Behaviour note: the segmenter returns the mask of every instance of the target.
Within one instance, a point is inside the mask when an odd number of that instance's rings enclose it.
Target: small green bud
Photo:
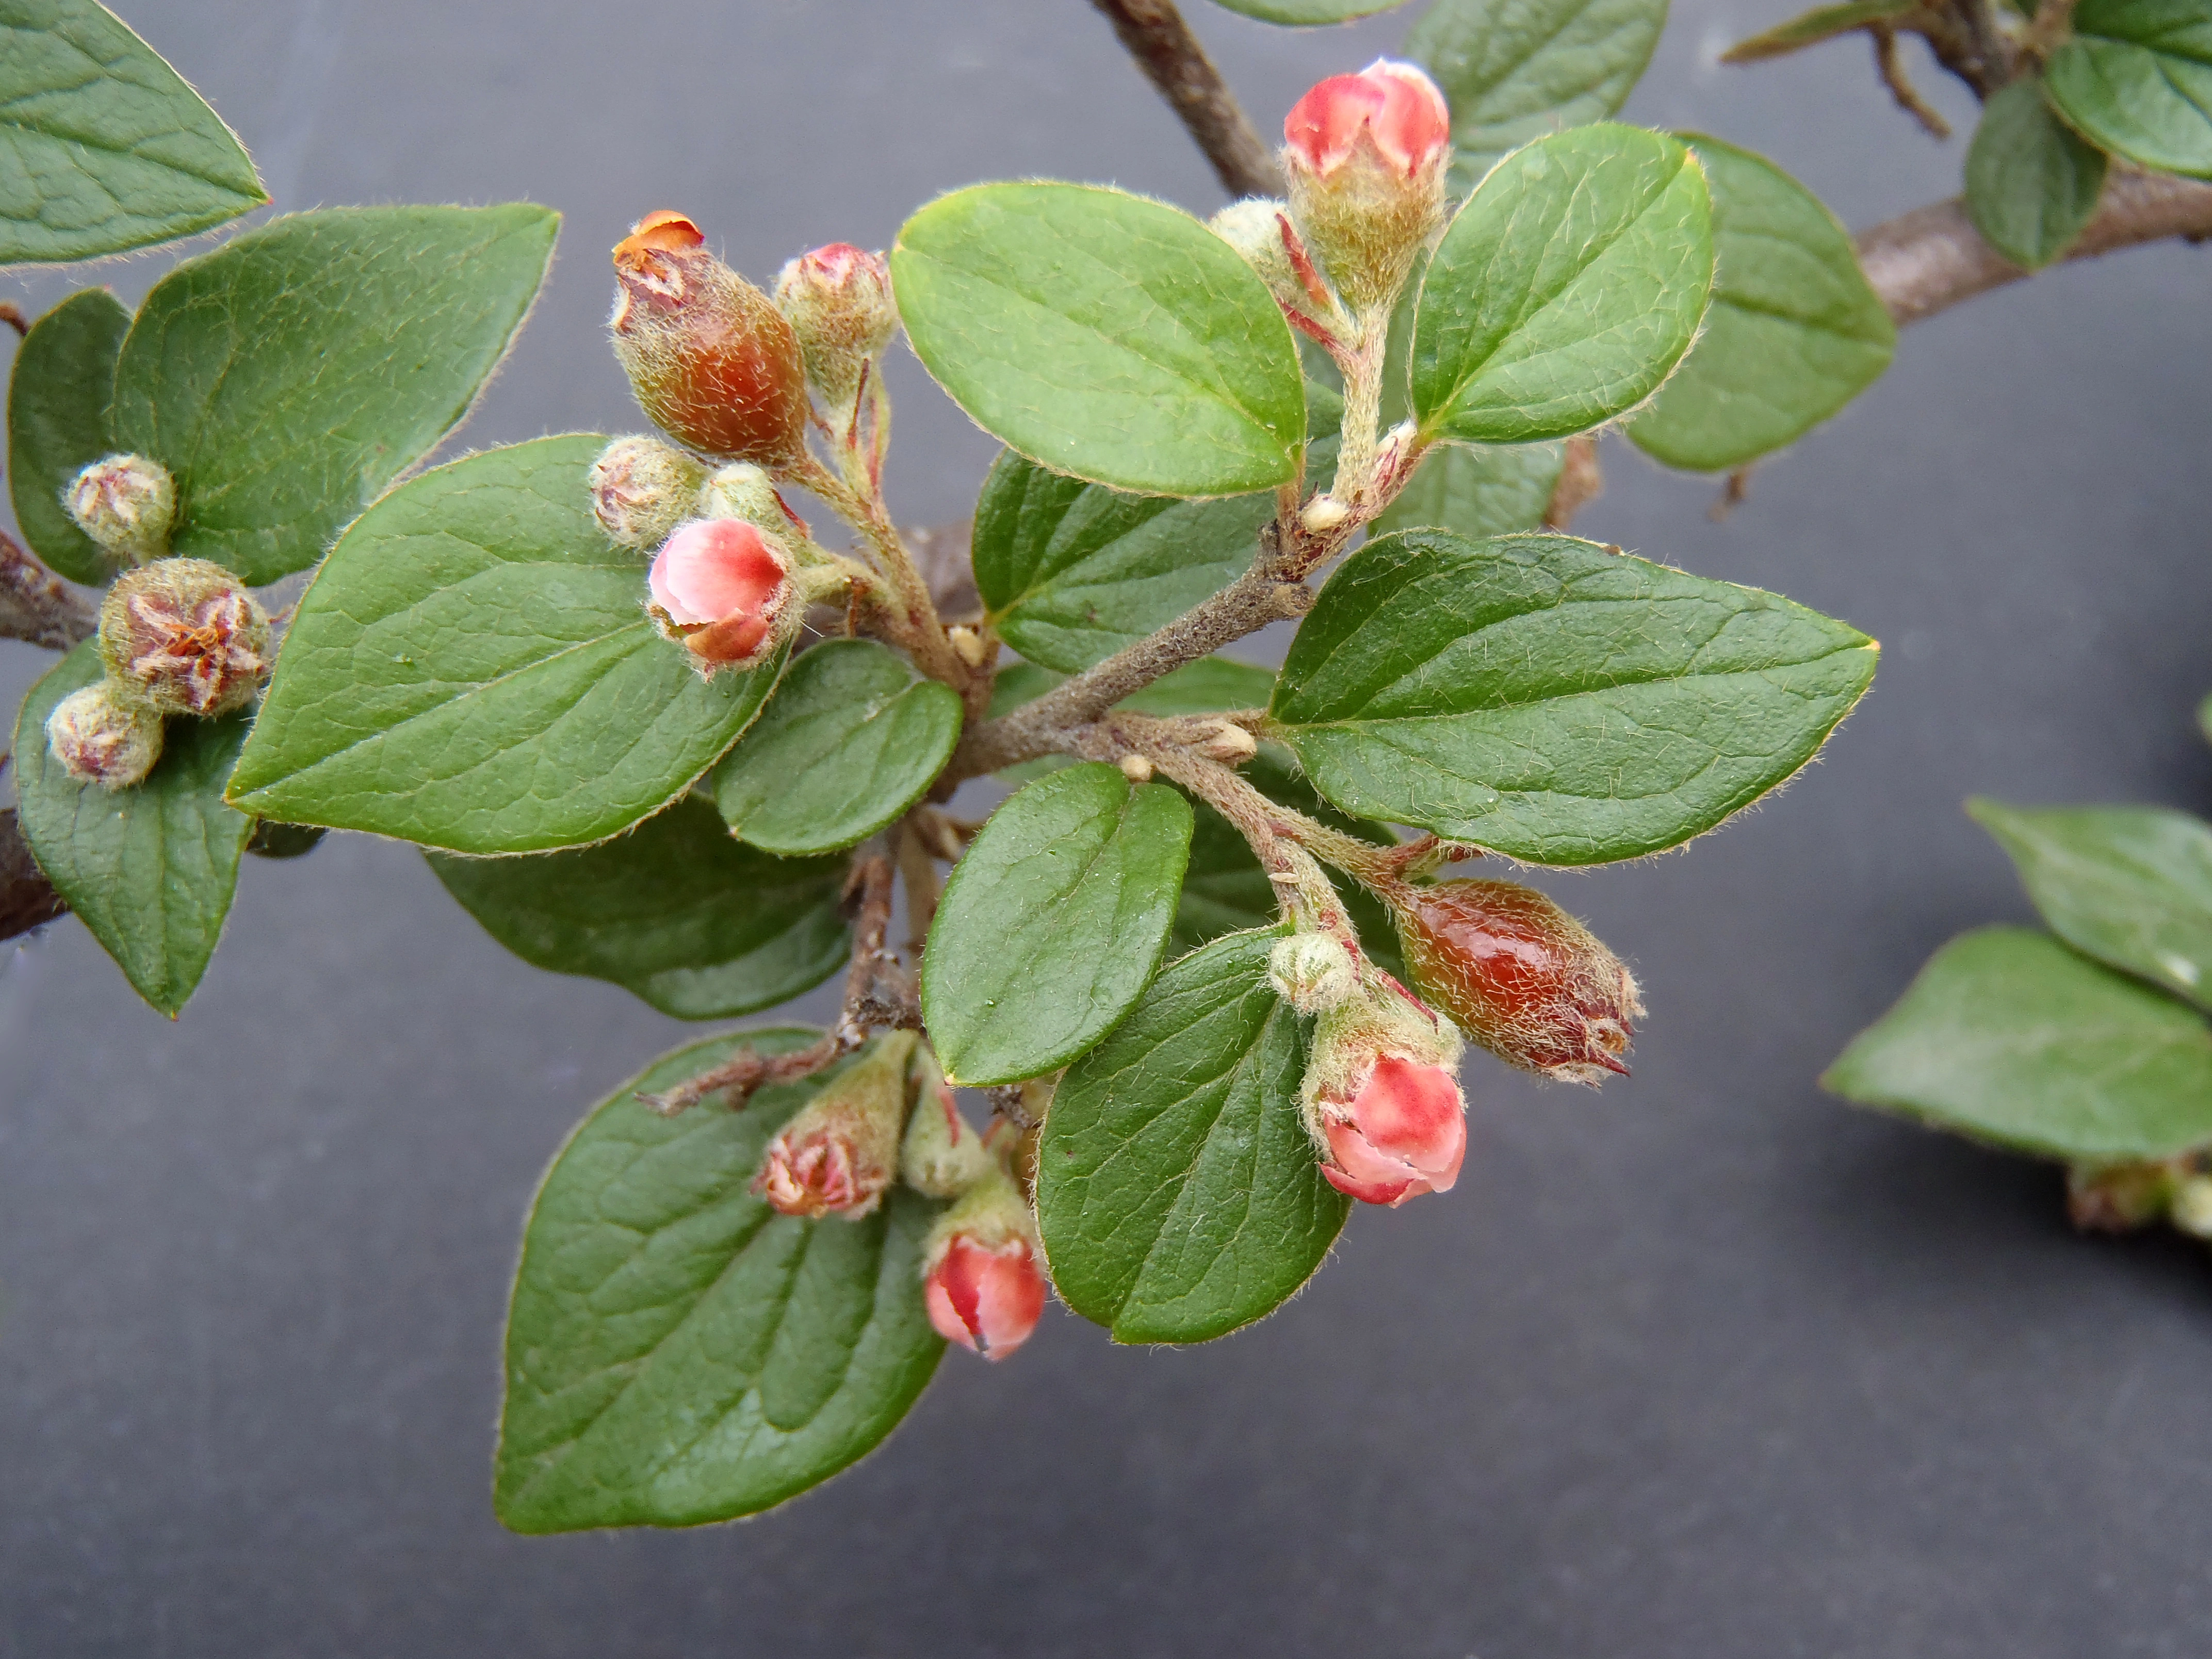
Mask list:
[[[72,779],[112,789],[128,788],[143,781],[161,757],[163,734],[161,717],[143,703],[118,695],[112,684],[105,681],[66,696],[49,714],[44,729],[50,750]]]
[[[841,242],[819,248],[787,263],[779,275],[773,297],[800,342],[807,377],[832,408],[848,406],[859,391],[865,366],[885,349],[898,323],[884,257]]]
[[[159,713],[216,716],[241,709],[251,702],[268,667],[270,626],[267,613],[232,573],[210,561],[165,558],[124,574],[109,591],[100,611],[99,650],[113,682]]]
[[[136,454],[111,454],[81,469],[64,492],[64,505],[81,528],[108,554],[138,563],[162,557],[168,552],[176,510],[176,495],[173,477],[157,463]]]
[[[964,1119],[933,1054],[925,1047],[917,1047],[910,1074],[918,1095],[902,1143],[900,1176],[907,1185],[931,1198],[956,1198],[966,1191],[994,1169],[994,1160],[980,1137]]]
[[[1340,941],[1324,933],[1300,933],[1279,941],[1273,949],[1269,961],[1269,976],[1276,993],[1301,1013],[1317,1013],[1351,998],[1359,988],[1356,969],[1350,952]]]
[[[588,480],[596,517],[611,538],[619,544],[646,553],[657,550],[684,520],[693,515],[694,501],[708,476],[708,469],[685,452],[650,435],[617,438],[605,449],[589,469]]]
[[[777,535],[786,534],[793,526],[792,520],[768,474],[757,465],[740,461],[723,466],[708,477],[696,494],[695,515],[707,520],[740,519]]]

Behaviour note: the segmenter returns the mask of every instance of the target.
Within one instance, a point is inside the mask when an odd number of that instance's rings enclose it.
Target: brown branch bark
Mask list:
[[[1873,287],[1899,324],[1915,323],[1971,297],[2033,274],[2008,261],[1976,232],[1960,199],[1929,204],[1875,227],[1856,238],[1857,256]],[[2076,260],[2178,236],[2195,242],[2212,236],[2212,185],[2160,174],[2116,173],[2109,179],[2100,210],[2063,258]]]
[[[1280,197],[1285,189],[1280,167],[1171,0],[1092,0],[1093,7],[1108,18],[1124,47],[1174,110],[1233,196]]]
[[[15,810],[0,811],[0,939],[13,939],[66,913],[68,908],[36,864],[21,834]]]
[[[73,595],[63,582],[5,532],[0,531],[0,636],[24,640],[49,649],[66,650],[97,632],[97,616]]]

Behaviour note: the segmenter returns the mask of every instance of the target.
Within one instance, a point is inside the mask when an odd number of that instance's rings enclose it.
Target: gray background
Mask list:
[[[1759,472],[1749,503],[1712,525],[1710,482],[1666,477],[1611,441],[1609,491],[1577,527],[1700,573],[1771,586],[1869,629],[1889,646],[1875,690],[1819,766],[1779,799],[1681,855],[1547,884],[1638,965],[1653,1009],[1632,1079],[1595,1097],[1473,1067],[1468,1170],[1449,1197],[1354,1218],[1334,1260],[1293,1308],[1243,1335],[1194,1352],[1122,1351],[1058,1310],[1015,1362],[990,1368],[959,1352],[885,1449],[777,1515],[733,1528],[526,1541],[501,1533],[487,1501],[503,1305],[525,1204],[544,1162],[585,1106],[688,1032],[605,985],[542,975],[507,957],[447,900],[413,850],[349,836],[290,866],[249,860],[228,936],[198,999],[174,1025],[143,1009],[76,922],[58,924],[0,974],[0,1649],[11,1655],[1374,1654],[1558,1659],[2197,1654],[2212,1626],[2212,1281],[2201,1246],[2071,1237],[2055,1175],[1840,1105],[1811,1079],[1951,933],[2027,912],[2003,860],[1957,808],[1975,790],[2033,803],[2131,799],[2212,808],[2212,757],[2189,719],[2206,688],[2209,254],[2172,246],[2051,274],[1911,331],[1888,376],[1839,420]],[[242,132],[282,205],[532,197],[567,213],[561,263],[471,441],[639,424],[601,337],[608,247],[641,210],[684,206],[756,277],[822,240],[885,244],[914,204],[976,178],[1035,173],[1115,181],[1211,210],[1214,181],[1080,0],[137,0],[123,9]],[[1855,42],[1756,71],[1716,68],[1717,47],[1784,15],[1779,0],[1682,0],[1631,117],[1706,129],[1775,155],[1858,226],[1955,190],[1963,143],[1932,144],[1887,105]],[[1266,128],[1306,83],[1396,46],[1405,18],[1298,35],[1191,3],[1191,13]],[[894,501],[915,522],[963,516],[993,448],[902,360]],[[161,267],[137,261],[100,273],[133,301]],[[0,651],[9,696],[40,668],[36,652]],[[0,289],[42,305],[64,289],[44,276]]]

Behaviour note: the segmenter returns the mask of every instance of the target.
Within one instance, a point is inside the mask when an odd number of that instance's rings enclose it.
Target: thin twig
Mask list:
[[[0,321],[14,330],[20,338],[27,334],[29,324],[20,307],[14,301],[0,301]]]
[[[1899,53],[1897,31],[1885,23],[1869,27],[1878,76],[1899,107],[1913,117],[1923,130],[1938,141],[1948,139],[1952,132],[1948,123],[1919,93],[1911,81]]]
[[[1595,434],[1586,434],[1569,438],[1565,441],[1562,469],[1543,516],[1542,527],[1559,533],[1567,532],[1578,511],[1603,493],[1604,483]]]
[[[0,636],[24,640],[49,649],[66,650],[97,632],[97,617],[56,576],[4,532],[0,532]]]
[[[68,907],[38,866],[22,836],[15,809],[0,810],[0,939],[12,939],[67,913]]]
[[[1096,9],[1109,19],[1127,51],[1172,107],[1231,193],[1238,197],[1280,197],[1285,185],[1280,167],[1171,0],[1091,0]]]

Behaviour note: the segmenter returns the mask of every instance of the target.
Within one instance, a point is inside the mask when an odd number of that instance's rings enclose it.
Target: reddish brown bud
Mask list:
[[[1513,1065],[1558,1079],[1596,1086],[1609,1072],[1625,1075],[1633,1024],[1644,1013],[1635,979],[1605,945],[1544,894],[1516,884],[1491,880],[1468,880],[1409,887],[1389,897],[1408,969],[1416,987],[1456,1023],[1469,1038]]]
[[[812,1219],[835,1214],[854,1220],[872,1213],[896,1175],[907,1099],[907,1066],[916,1039],[912,1032],[892,1032],[880,1038],[848,1069],[828,1084],[787,1123],[770,1144],[751,1188],[781,1213]]]
[[[159,713],[214,716],[233,712],[250,703],[268,666],[270,626],[267,614],[234,574],[210,561],[163,559],[124,574],[107,593],[100,611],[98,647],[111,677],[124,690]]]
[[[648,214],[613,252],[618,290],[611,326],[616,351],[647,416],[678,441],[707,453],[776,466],[800,453],[809,410],[798,337],[769,298],[707,252],[696,225],[678,213]]]

